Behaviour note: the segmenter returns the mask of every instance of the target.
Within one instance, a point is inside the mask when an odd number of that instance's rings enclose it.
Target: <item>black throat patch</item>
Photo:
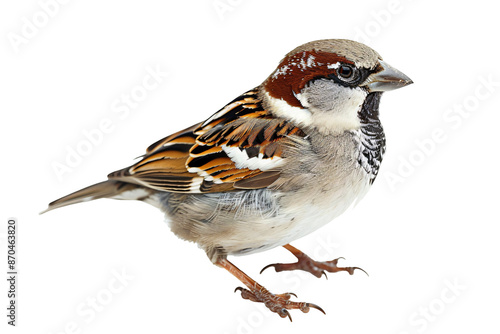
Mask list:
[[[368,94],[363,104],[361,109],[358,113],[361,122],[360,137],[360,155],[358,158],[358,162],[370,176],[370,184],[373,183],[378,173],[385,151],[386,142],[384,132],[379,117],[379,105],[382,92],[374,92]]]

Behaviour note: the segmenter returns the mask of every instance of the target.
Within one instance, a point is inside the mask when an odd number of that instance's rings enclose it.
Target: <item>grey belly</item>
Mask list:
[[[259,249],[268,248],[267,241],[273,238],[262,234],[267,230],[272,231],[282,219],[278,218],[279,212],[279,192],[267,189],[259,189],[255,190],[236,191],[221,193],[193,194],[170,193],[164,192],[157,194],[160,206],[166,214],[168,222],[173,232],[180,238],[198,243],[199,246],[208,252],[214,249],[226,254],[249,253]]]

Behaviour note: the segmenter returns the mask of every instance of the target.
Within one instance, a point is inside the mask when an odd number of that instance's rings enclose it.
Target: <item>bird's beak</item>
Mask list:
[[[388,91],[400,88],[413,83],[413,81],[407,76],[398,70],[392,67],[388,64],[381,60],[379,61],[380,65],[379,68],[382,68],[378,72],[371,74],[362,85],[366,87],[369,92],[373,92],[380,91],[378,92]]]

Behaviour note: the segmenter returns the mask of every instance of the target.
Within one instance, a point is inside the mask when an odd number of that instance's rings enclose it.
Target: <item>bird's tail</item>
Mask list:
[[[50,203],[47,209],[41,212],[41,214],[54,209],[69,205],[93,200],[102,198],[125,199],[145,200],[152,194],[151,190],[138,185],[112,180],[101,182],[74,192]]]

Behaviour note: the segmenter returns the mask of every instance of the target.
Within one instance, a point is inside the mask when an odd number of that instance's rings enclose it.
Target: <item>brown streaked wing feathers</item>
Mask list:
[[[203,123],[199,123],[162,139],[148,147],[146,153],[140,161],[130,167],[108,174],[108,179],[137,184],[161,191],[184,192],[217,192],[241,189],[255,189],[267,187],[279,178],[279,170],[262,171],[258,169],[238,168],[222,149],[222,145],[238,148],[267,159],[281,156],[283,143],[290,141],[288,136],[305,136],[301,130],[284,120],[273,118],[263,107],[255,89],[235,99]]]

